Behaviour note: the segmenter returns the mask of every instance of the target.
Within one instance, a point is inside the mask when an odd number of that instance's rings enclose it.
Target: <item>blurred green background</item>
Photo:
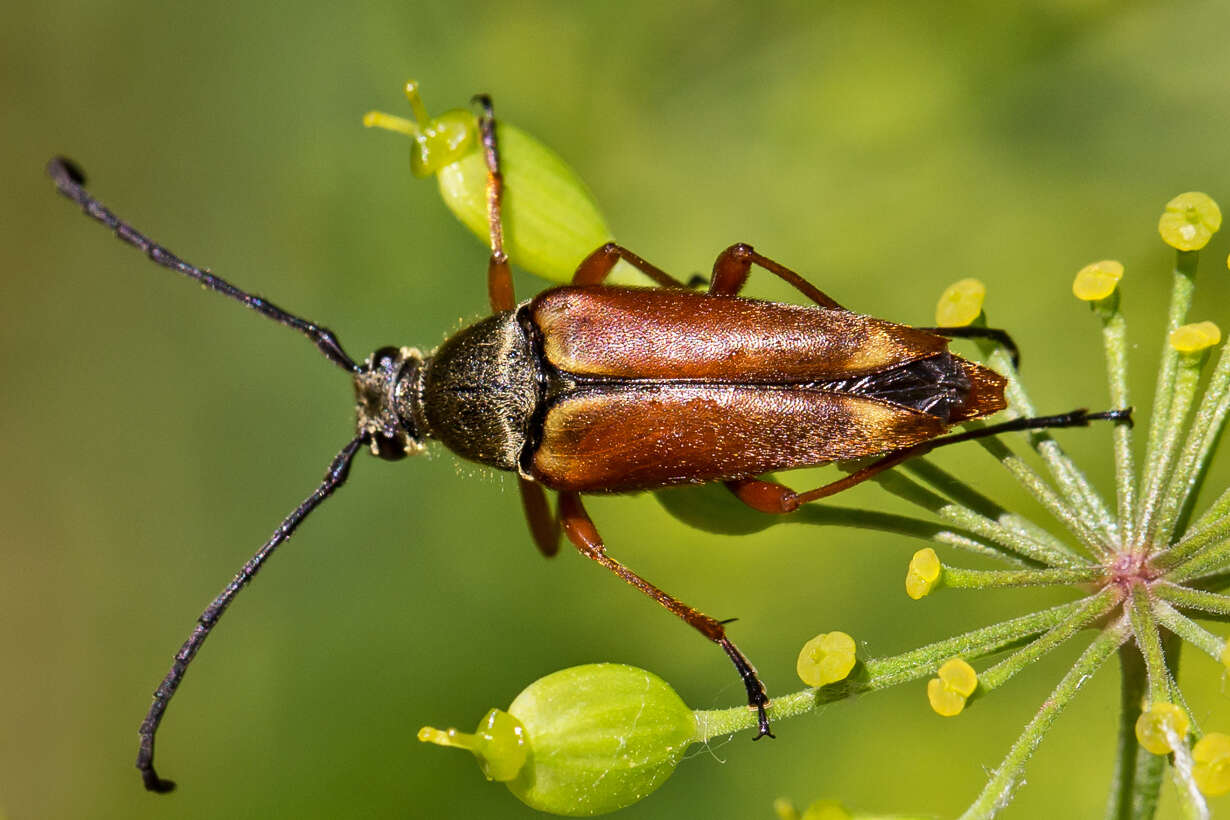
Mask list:
[[[1074,271],[1106,256],[1126,262],[1124,298],[1135,341],[1134,395],[1148,397],[1172,255],[1156,238],[1156,218],[1171,195],[1198,188],[1230,205],[1230,7],[1220,2],[855,3],[317,3],[296,8],[234,3],[45,2],[10,7],[0,38],[1,139],[7,183],[0,204],[3,489],[0,493],[0,814],[18,817],[522,817],[531,814],[462,755],[417,744],[413,733],[425,723],[466,727],[542,674],[580,662],[619,660],[657,671],[698,709],[740,704],[744,695],[724,655],[642,598],[569,551],[548,563],[529,544],[513,482],[437,451],[395,466],[360,456],[349,483],[276,558],[211,639],[162,726],[159,766],[181,789],[166,798],[144,794],[131,762],[148,697],[201,609],[317,480],[352,428],[350,385],[297,336],[154,267],[76,213],[41,174],[53,152],[77,158],[103,201],[181,254],[334,329],[356,356],[383,344],[432,345],[485,310],[484,251],[407,168],[405,140],[359,126],[370,107],[404,113],[403,81],[416,77],[433,112],[465,104],[474,91],[492,92],[500,113],[558,149],[590,183],[620,241],[670,271],[705,271],[720,248],[740,239],[800,270],[849,307],[927,325],[940,289],[970,274],[989,284],[988,316],[1016,334],[1035,404],[1049,411],[1107,404],[1096,322],[1068,291]],[[905,564],[919,543],[873,533],[784,523],[752,536],[720,537],[687,528],[647,496],[593,499],[589,507],[615,556],[731,627],[773,691],[793,691],[795,652],[815,632],[843,628],[880,656],[1071,596],[1067,593],[946,594],[914,604],[901,591]],[[624,817],[772,817],[772,799],[834,797],[860,808],[954,816],[970,801],[1077,651],[1067,645],[956,721],[931,714],[920,682],[777,726],[778,740],[752,744],[746,735],[695,753],[667,785]],[[1041,748],[1009,817],[1099,817],[1110,777],[1118,674],[1109,668],[1092,681]],[[1205,727],[1230,727],[1221,667],[1188,652],[1183,681]],[[1214,238],[1193,317],[1227,323],[1226,238]],[[1008,502],[1033,511],[977,446],[936,458]],[[1058,434],[1109,491],[1109,428]],[[838,501],[900,511],[884,493],[867,486]],[[769,298],[796,298],[763,276],[749,292]],[[1210,494],[1226,484],[1224,464],[1209,481]],[[525,276],[520,294],[543,287]]]

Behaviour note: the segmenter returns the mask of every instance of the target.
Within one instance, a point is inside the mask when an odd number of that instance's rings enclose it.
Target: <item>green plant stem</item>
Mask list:
[[[1151,820],[1155,812],[1166,760],[1141,748],[1135,734],[1135,724],[1140,714],[1147,681],[1147,675],[1142,656],[1134,646],[1124,645],[1119,648],[1121,671],[1121,701],[1115,771],[1113,775],[1111,792],[1105,816],[1106,820]]]
[[[1196,609],[1216,615],[1230,615],[1230,596],[1208,591],[1194,589],[1169,583],[1155,583],[1152,588],[1155,595],[1159,598],[1187,609]]]
[[[1205,532],[1216,529],[1219,525],[1223,527],[1222,533],[1226,533],[1230,528],[1230,488],[1226,488],[1218,497],[1191,527],[1180,543],[1196,536],[1202,536]]]
[[[759,721],[756,713],[746,707],[735,707],[730,709],[696,710],[694,714],[697,726],[697,734],[693,742],[706,743],[717,737],[756,727]],[[775,722],[813,712],[819,705],[832,701],[822,696],[823,689],[810,688],[774,697],[766,710],[770,720]]]
[[[1141,490],[1140,509],[1136,530],[1140,535],[1142,547],[1160,543],[1158,539],[1160,513],[1175,465],[1180,442],[1195,395],[1205,353],[1181,353],[1176,362],[1168,413],[1164,422],[1155,422],[1155,426],[1163,426],[1164,432],[1158,435],[1153,460],[1148,465]],[[1176,517],[1180,504],[1171,510]],[[1173,526],[1173,517],[1167,526]]]
[[[1216,660],[1220,660],[1225,641],[1207,630],[1180,612],[1164,600],[1159,600],[1154,603],[1154,612],[1159,622],[1184,641],[1203,651]]]
[[[926,676],[934,671],[944,661],[957,657],[970,661],[1008,648],[1024,640],[1055,628],[1089,605],[1093,597],[1088,597],[949,638],[888,658],[867,660],[867,672],[884,685],[893,685]]]
[[[1128,611],[1136,641],[1144,659],[1148,680],[1148,699],[1150,703],[1174,702],[1174,681],[1167,668],[1159,631],[1150,606],[1149,593],[1140,583],[1131,589]]]
[[[819,706],[861,694],[886,688],[930,675],[945,661],[954,657],[973,659],[1006,649],[1022,640],[1052,629],[1096,599],[1092,597],[1064,604],[947,639],[892,657],[866,660],[850,679],[818,688],[812,688],[774,697],[767,711],[772,721],[793,717],[813,711]],[[757,727],[757,714],[745,707],[695,711],[698,728],[697,742],[707,742],[713,738]]]
[[[898,472],[885,472],[873,479],[886,491],[925,509],[953,524],[999,546],[1001,550],[991,550],[996,557],[1007,557],[1018,561],[1022,558],[1033,564],[1052,566],[1076,566],[1088,562],[1069,550],[1066,546],[1044,543],[1016,530],[1011,529],[970,508],[946,499]]]
[[[1194,558],[1207,547],[1213,546],[1230,537],[1230,489],[1226,489],[1191,528],[1182,540],[1168,550],[1157,555],[1151,562],[1156,568],[1165,569],[1174,568],[1190,558]]]
[[[970,509],[990,519],[997,519],[1006,512],[1004,508],[976,490],[967,483],[925,458],[915,458],[907,461],[900,466],[900,470],[913,475],[960,505]]]
[[[1213,447],[1222,431],[1230,408],[1230,341],[1222,349],[1217,366],[1210,378],[1199,407],[1193,419],[1187,439],[1162,499],[1158,514],[1154,543],[1163,544],[1170,541],[1186,507],[1190,506],[1203,478]]]
[[[1091,583],[1099,580],[1105,576],[1105,570],[1100,567],[1093,567],[1074,569],[1064,568],[993,571],[974,570],[943,565],[942,582],[944,586],[956,589],[982,589],[1086,583]]]
[[[1130,624],[1122,616],[1100,633],[1081,655],[1071,669],[1067,672],[1019,737],[975,801],[961,816],[961,820],[980,820],[993,817],[1007,804],[1019,782],[1024,767],[1058,716],[1083,685],[1115,652],[1131,633]]]
[[[1172,694],[1175,704],[1181,707],[1187,714],[1191,723],[1191,731],[1195,737],[1201,736],[1203,732],[1193,711],[1187,702],[1182,690],[1178,685],[1179,663],[1183,643],[1179,636],[1166,631],[1161,637],[1166,665],[1172,687]]]
[[[1203,798],[1196,792],[1195,785],[1190,773],[1190,751],[1187,746],[1177,742],[1177,738],[1171,740],[1176,749],[1171,769],[1179,778],[1176,782],[1182,792],[1186,790],[1186,794],[1180,794],[1181,807],[1184,811],[1193,810],[1187,817],[1207,818],[1207,806]],[[1163,639],[1163,648],[1168,661],[1168,667],[1177,680],[1182,642],[1176,634],[1167,634]],[[1194,737],[1200,737],[1203,733],[1180,689],[1176,686],[1176,703],[1182,707],[1191,720],[1191,731]],[[1180,767],[1186,767],[1185,771],[1179,771]]]
[[[1027,435],[1031,445],[1047,465],[1052,477],[1067,498],[1076,500],[1082,522],[1108,547],[1117,541],[1117,526],[1105,502],[1050,434],[1044,431],[1031,431]],[[1036,416],[1036,411],[1026,393],[1008,353],[1001,348],[991,354],[990,365],[1010,379],[1005,394],[1014,409],[1027,416]]]
[[[1190,749],[1178,736],[1172,736],[1171,741],[1175,749],[1171,769],[1181,812],[1185,820],[1206,820],[1210,817],[1206,800],[1199,791],[1192,775],[1193,762]]]
[[[967,514],[971,511],[995,526],[995,540],[1005,546],[1049,564],[1058,565],[1076,565],[1087,563],[1086,559],[1076,553],[1064,542],[1026,518],[1010,512],[984,496],[964,482],[925,459],[915,459],[905,463],[902,467],[954,501],[955,505],[945,505],[953,511],[960,510]],[[937,514],[944,514],[937,509]]]
[[[1078,554],[1067,543],[1050,533],[1034,522],[1016,513],[1007,512],[997,518],[998,522],[1011,531],[1040,543],[1049,546],[1053,552],[1071,556],[1071,562],[1082,564],[1088,562],[1087,558]]]
[[[1142,487],[1152,483],[1151,474],[1157,461],[1159,445],[1166,432],[1164,420],[1170,417],[1170,406],[1173,395],[1174,381],[1180,354],[1169,343],[1169,335],[1184,323],[1192,301],[1194,292],[1194,279],[1199,253],[1193,252],[1177,251],[1175,264],[1172,275],[1172,290],[1164,341],[1150,420],[1149,433],[1144,461],[1145,471],[1141,483]]]
[[[1021,459],[1009,450],[1006,445],[994,438],[978,439],[979,444],[998,460],[1024,488],[1075,536],[1094,556],[1105,557],[1111,552],[1107,538],[1092,528],[1081,514],[1049,485],[1046,480]]]
[[[1193,581],[1211,575],[1217,575],[1225,573],[1227,569],[1227,563],[1230,559],[1230,537],[1211,544],[1184,562],[1165,573],[1165,579],[1174,583],[1181,583]]]
[[[1032,565],[1032,562],[1013,555],[1007,555],[988,547],[980,541],[968,536],[962,535],[952,530],[945,529],[938,532],[931,540],[969,552],[982,553],[986,550],[994,554],[997,560],[1023,567]]]
[[[999,687],[1014,675],[1069,639],[1081,630],[1108,613],[1121,602],[1124,593],[1117,587],[1111,586],[1103,589],[1097,594],[1085,600],[1082,606],[1038,638],[983,672],[978,676],[980,688],[990,690]]]
[[[1102,321],[1102,332],[1110,399],[1112,408],[1126,408],[1131,406],[1127,377],[1128,369],[1128,353],[1127,322],[1119,308],[1119,296],[1117,291],[1096,306]],[[1134,463],[1132,424],[1114,424],[1113,432],[1118,520],[1120,544],[1127,545],[1134,543],[1136,499],[1136,475]]]

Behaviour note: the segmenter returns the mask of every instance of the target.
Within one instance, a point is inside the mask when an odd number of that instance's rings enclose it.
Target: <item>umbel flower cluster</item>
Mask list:
[[[1106,500],[1045,430],[1021,434],[1042,465],[1041,470],[994,437],[978,440],[1060,525],[1063,537],[995,503],[923,458],[876,477],[882,488],[929,513],[929,520],[829,508],[796,513],[931,540],[947,555],[963,551],[1004,563],[999,570],[966,569],[927,546],[913,555],[906,572],[905,591],[914,600],[948,589],[1062,586],[1075,591],[1074,600],[884,658],[860,657],[856,640],[842,632],[820,634],[803,647],[796,667],[807,689],[775,697],[769,711],[775,722],[810,712],[823,704],[923,679],[927,701],[937,714],[955,718],[1049,652],[1073,639],[1085,648],[1022,731],[962,818],[990,818],[1008,805],[1030,758],[1058,717],[1094,673],[1117,657],[1123,673],[1121,734],[1107,817],[1146,820],[1155,813],[1160,786],[1170,775],[1186,818],[1209,817],[1206,796],[1230,792],[1230,735],[1199,726],[1173,673],[1184,644],[1230,667],[1230,643],[1197,622],[1230,618],[1230,596],[1220,592],[1230,581],[1230,489],[1197,514],[1195,503],[1230,409],[1230,349],[1212,321],[1189,321],[1200,253],[1221,225],[1219,206],[1203,193],[1185,193],[1168,202],[1159,222],[1160,237],[1176,251],[1167,327],[1146,431],[1120,420],[1114,427],[1115,498]],[[747,709],[693,711],[661,678],[643,670],[608,663],[559,671],[530,685],[506,710],[491,710],[474,733],[423,728],[420,740],[471,750],[489,779],[505,782],[515,795],[533,808],[565,816],[611,812],[645,797],[664,783],[691,745],[756,726]],[[589,192],[562,160],[527,134],[501,123],[511,260],[532,272],[560,280],[609,232]],[[428,119],[413,83],[408,88],[416,121],[373,112],[364,122],[410,135],[415,174],[436,174],[448,206],[481,237],[485,230],[485,174],[468,111]],[[1088,264],[1076,274],[1072,289],[1100,322],[1112,408],[1145,408],[1128,394],[1128,325],[1119,305],[1123,264],[1108,260]],[[937,308],[937,325],[984,323],[982,283],[966,279],[945,290]],[[1008,351],[986,346],[987,363],[1006,377],[1010,416],[1036,416]],[[804,811],[803,820],[875,818],[823,800]],[[663,492],[662,504],[685,521],[697,493]],[[787,801],[775,806],[782,820],[800,817]],[[1220,345],[1216,363],[1207,374],[1208,359]]]
[[[906,594],[918,600],[943,587],[973,589],[1064,585],[1078,591],[1077,600],[969,632],[892,658],[862,660],[863,679],[847,681],[847,692],[862,692],[930,674],[926,695],[936,714],[954,717],[1056,647],[1092,630],[1093,638],[1036,713],[962,818],[991,818],[1008,804],[1029,760],[1062,710],[1097,670],[1118,654],[1123,674],[1121,733],[1108,818],[1152,818],[1165,772],[1170,771],[1185,818],[1209,817],[1206,797],[1230,793],[1230,734],[1200,728],[1173,674],[1184,643],[1230,667],[1230,643],[1196,622],[1230,616],[1230,597],[1220,592],[1230,578],[1230,489],[1195,517],[1194,505],[1230,410],[1230,345],[1223,345],[1202,392],[1199,388],[1211,351],[1221,343],[1221,330],[1211,321],[1189,322],[1199,254],[1222,224],[1219,207],[1208,195],[1191,191],[1169,201],[1159,221],[1159,234],[1176,252],[1166,333],[1141,463],[1132,426],[1121,423],[1114,430],[1116,501],[1108,505],[1046,431],[1027,435],[1046,468],[1045,478],[995,439],[981,442],[1068,532],[1062,541],[1015,513],[992,506],[962,482],[923,462],[904,469],[944,495],[899,474],[880,481],[888,490],[935,513],[954,528],[930,534],[938,543],[999,559],[1013,568],[993,571],[969,569],[941,561],[934,548],[919,549],[910,561],[905,580]],[[1128,408],[1128,334],[1118,292],[1125,266],[1107,259],[1079,270],[1071,289],[1100,319],[1112,405]],[[938,324],[961,324],[980,315],[983,288],[971,279],[948,288],[937,307]],[[991,365],[1009,378],[1010,413],[1030,416],[1034,413],[1009,356],[997,349],[988,353]],[[835,803],[820,801],[803,814],[805,820],[838,820],[852,816]],[[783,820],[799,817],[790,804],[777,807]],[[806,660],[817,665],[833,662],[821,651]],[[973,664],[996,658],[978,671]]]

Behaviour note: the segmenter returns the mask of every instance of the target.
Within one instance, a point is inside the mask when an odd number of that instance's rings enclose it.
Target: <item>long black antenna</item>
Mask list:
[[[360,448],[369,442],[370,434],[365,432],[356,436],[335,456],[320,486],[284,520],[265,544],[240,570],[231,581],[198,618],[198,624],[177,653],[169,671],[154,693],[152,704],[139,729],[140,743],[136,765],[148,790],[161,793],[175,789],[175,782],[158,778],[153,765],[155,735],[169,702],[181,683],[189,665],[212,630],[238,593],[247,585],[278,546],[291,537],[298,525],[319,505],[346,481],[352,460]]]
[[[46,169],[60,193],[78,203],[85,213],[110,228],[118,238],[138,248],[157,264],[191,277],[207,287],[231,297],[271,319],[304,333],[330,361],[351,372],[360,372],[360,367],[346,353],[332,331],[292,314],[257,296],[245,292],[206,270],[180,259],[166,248],[152,241],[116,216],[84,189],[86,179],[84,173],[75,163],[63,157],[56,157],[48,162]]]

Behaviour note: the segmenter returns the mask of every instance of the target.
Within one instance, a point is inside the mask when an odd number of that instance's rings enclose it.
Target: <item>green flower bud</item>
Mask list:
[[[484,774],[489,780],[504,782],[512,780],[518,775],[525,763],[528,753],[525,730],[521,722],[508,713],[498,709],[492,709],[484,716],[474,734],[464,733],[452,728],[444,731],[425,726],[417,733],[420,741],[466,749],[475,755]]]
[[[497,119],[496,135],[504,184],[502,214],[505,249],[512,263],[539,276],[559,282],[569,281],[581,260],[613,237],[591,193],[577,174],[556,153],[525,132]],[[374,111],[364,116],[364,125],[403,133],[412,138],[411,171],[418,177],[435,174],[443,200],[457,218],[486,245],[489,240],[486,194],[487,170],[474,113],[456,109],[434,118],[428,116],[413,80],[405,87],[414,115],[414,121]],[[614,282],[646,282],[632,268],[621,261],[608,279]]]
[[[675,769],[689,745],[696,739],[696,723],[692,712],[664,680],[644,670],[620,664],[592,664],[559,671],[534,682],[516,697],[506,713],[492,709],[474,734],[425,728],[418,733],[421,740],[468,749],[474,753],[488,778],[503,781],[520,800],[536,810],[567,816],[588,816],[615,811],[640,800],[661,786]]]

